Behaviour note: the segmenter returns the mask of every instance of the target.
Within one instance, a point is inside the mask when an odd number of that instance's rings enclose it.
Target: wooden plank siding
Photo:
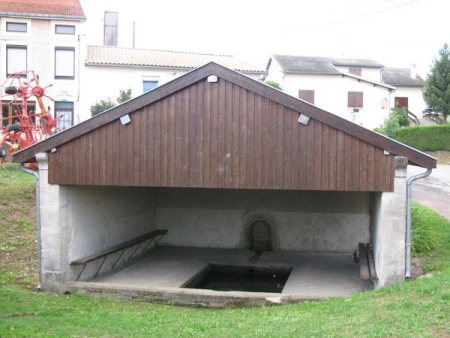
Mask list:
[[[393,191],[394,155],[385,155],[382,149],[315,119],[304,125],[297,121],[299,112],[219,77],[218,83],[210,83],[205,78],[130,114],[131,123],[123,125],[116,119],[57,147],[56,151],[48,153],[49,161],[49,184],[176,187],[195,187],[237,189],[327,190],[344,191]]]

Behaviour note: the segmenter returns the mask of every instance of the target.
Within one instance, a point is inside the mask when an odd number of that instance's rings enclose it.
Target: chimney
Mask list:
[[[410,75],[412,79],[416,79],[417,73],[416,68],[416,64],[412,64],[411,67]]]
[[[105,11],[104,14],[104,45],[113,46],[117,46],[118,44],[118,12],[113,12]]]

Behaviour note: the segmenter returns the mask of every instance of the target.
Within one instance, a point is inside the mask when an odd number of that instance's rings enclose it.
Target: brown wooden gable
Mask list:
[[[125,104],[22,151],[13,156],[16,162],[24,162],[38,152],[47,151],[49,159],[49,182],[58,184],[189,187],[256,189],[284,189],[356,191],[389,191],[393,189],[393,154],[385,155],[385,151],[401,150],[400,154],[420,163],[433,165],[433,158],[363,128],[218,65],[209,64]],[[297,122],[300,112],[312,118],[306,126]],[[130,124],[122,125],[119,118],[129,112],[131,120]],[[218,82],[208,82],[207,78],[211,74],[218,76]]]

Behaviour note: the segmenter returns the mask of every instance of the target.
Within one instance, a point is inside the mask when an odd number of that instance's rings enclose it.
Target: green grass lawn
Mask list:
[[[0,337],[213,337],[450,337],[450,225],[448,221],[425,208],[415,204],[415,223],[423,224],[425,218],[431,224],[433,231],[417,230],[416,240],[423,242],[429,232],[433,237],[430,242],[435,248],[428,251],[417,244],[415,256],[421,260],[428,275],[414,280],[349,297],[279,306],[225,309],[221,310],[191,308],[86,297],[77,295],[58,295],[35,291],[31,286],[36,285],[36,275],[31,272],[36,269],[35,243],[34,222],[34,179],[11,166],[9,172],[0,174],[0,224]]]

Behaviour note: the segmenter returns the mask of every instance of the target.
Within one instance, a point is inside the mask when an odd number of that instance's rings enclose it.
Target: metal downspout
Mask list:
[[[412,193],[412,183],[416,180],[428,177],[432,173],[432,168],[428,168],[426,172],[410,177],[407,181],[407,199],[406,204],[407,202],[406,221],[406,263],[405,280],[409,280],[411,276],[411,217]]]
[[[24,164],[20,164],[21,170],[26,173],[32,175],[36,178],[36,207],[37,229],[37,240],[38,262],[38,283],[37,290],[40,291],[42,290],[42,280],[41,257],[41,231],[40,208],[40,179],[38,173],[25,167]]]

